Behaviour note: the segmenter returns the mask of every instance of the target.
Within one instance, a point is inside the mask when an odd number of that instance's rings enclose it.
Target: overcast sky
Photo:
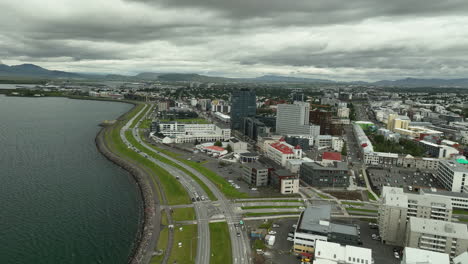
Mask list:
[[[67,71],[132,74],[146,71],[159,72],[192,72],[210,75],[238,77],[253,77],[268,74],[285,75],[342,80],[374,80],[410,77],[431,78],[451,78],[468,77],[468,0],[247,0],[4,0],[0,0],[0,60],[6,64],[34,63],[47,68]]]

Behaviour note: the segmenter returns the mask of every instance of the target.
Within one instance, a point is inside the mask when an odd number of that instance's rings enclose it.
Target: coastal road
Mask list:
[[[236,206],[231,204],[231,201],[227,199],[221,191],[207,178],[202,174],[188,165],[180,161],[153,149],[140,138],[139,133],[134,134],[137,139],[142,145],[161,156],[165,157],[175,163],[189,171],[199,178],[200,180],[204,182],[213,193],[218,200],[215,204],[220,208],[224,215],[228,224],[230,235],[233,257],[233,264],[247,264],[251,263],[251,259],[250,242],[246,232],[244,232],[235,227],[235,224],[238,224],[242,218],[241,212],[235,209]],[[199,235],[205,242],[207,241],[209,247],[209,236],[202,235],[209,233],[209,228],[207,232],[200,232]],[[188,181],[188,183],[195,187],[196,185],[200,188],[199,193],[203,191],[199,185],[194,181]],[[191,177],[182,172],[179,171],[179,176],[183,174],[185,179],[191,179]],[[161,167],[169,169],[173,167],[163,163]],[[209,263],[209,258],[207,262],[198,262],[201,263]],[[240,236],[238,238],[237,234],[238,232]],[[156,161],[159,165],[161,162]],[[201,214],[203,214],[203,208],[202,210]]]
[[[197,251],[195,263],[209,263],[210,253],[210,240],[208,210],[209,201],[205,200],[206,201],[198,201],[194,202],[194,207],[198,224],[197,226],[198,230],[197,243]],[[152,157],[144,153],[139,153],[143,156],[167,171],[175,177],[178,177],[181,184],[187,191],[190,197],[196,199],[202,197],[208,197],[203,188],[188,175],[184,172]],[[132,130],[132,134],[137,141],[147,149],[161,156],[161,154],[154,150],[142,140],[138,132],[138,128],[144,117],[143,117]],[[128,131],[133,120],[131,120],[126,124],[121,131],[121,136],[125,143],[131,148],[136,148],[125,138],[125,131]],[[143,110],[142,111],[146,110],[146,106]]]

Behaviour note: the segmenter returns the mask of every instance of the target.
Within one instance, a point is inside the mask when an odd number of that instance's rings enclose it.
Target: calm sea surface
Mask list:
[[[106,119],[114,119],[131,108],[131,104],[77,100],[62,98],[29,98],[7,97],[0,94],[0,263],[12,264],[21,263],[58,263],[62,264],[69,263],[126,263],[134,246],[143,211],[141,198],[135,182],[129,174],[106,159],[97,150],[93,140],[100,128],[97,124]]]

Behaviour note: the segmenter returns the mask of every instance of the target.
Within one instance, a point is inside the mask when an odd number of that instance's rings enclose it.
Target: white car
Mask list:
[[[398,258],[399,260],[400,256],[398,252],[394,252],[394,256],[397,260]]]
[[[294,238],[290,237],[287,237],[287,241],[294,241]]]
[[[268,234],[273,235],[277,233],[278,232],[272,230],[268,232]]]
[[[251,188],[252,191],[257,191],[257,188]]]

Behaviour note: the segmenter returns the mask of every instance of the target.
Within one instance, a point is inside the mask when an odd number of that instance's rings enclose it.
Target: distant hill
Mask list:
[[[10,66],[0,63],[0,77],[17,78],[42,78],[46,79],[61,78],[91,79],[100,80],[115,80],[130,81],[149,80],[168,81],[173,82],[177,81],[194,82],[211,82],[215,83],[226,82],[265,82],[314,83],[328,83],[333,84],[335,83],[361,85],[371,85],[391,87],[455,87],[468,88],[468,78],[450,79],[436,79],[408,78],[396,80],[385,80],[374,82],[353,81],[347,82],[337,82],[332,80],[324,79],[307,78],[273,75],[266,75],[254,78],[230,78],[209,76],[192,73],[166,73],[144,72],[138,74],[134,76],[130,76],[115,74],[101,75],[103,74],[84,74],[61,71],[49,70],[33,64],[25,64]]]
[[[397,80],[384,80],[372,83],[379,86],[386,86],[407,87],[468,87],[468,78],[454,79],[428,79],[408,78]]]
[[[46,69],[33,64],[25,64],[10,66],[1,63],[0,68],[0,76],[7,77],[30,77],[53,78],[78,78],[82,77],[80,74],[61,71],[49,70]]]
[[[306,82],[321,83],[335,83],[335,81],[324,79],[305,78],[299,77],[280,76],[272,75],[265,75],[263,76],[254,78],[254,80],[260,81],[275,82],[295,82],[302,83]]]

